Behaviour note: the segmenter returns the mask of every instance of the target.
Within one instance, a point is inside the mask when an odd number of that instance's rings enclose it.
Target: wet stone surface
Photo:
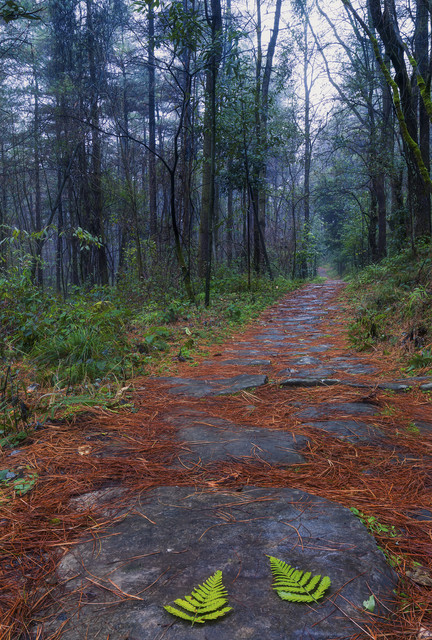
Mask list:
[[[341,384],[341,380],[334,378],[326,378],[304,377],[291,377],[286,379],[279,382],[281,387],[309,387],[326,386],[330,386],[334,385]]]
[[[262,352],[260,350],[254,349],[250,349],[244,348],[240,345],[238,349],[228,349],[227,348],[226,353],[233,353],[237,354],[242,357],[247,358],[255,358],[256,356],[260,356]]]
[[[376,372],[376,370],[373,366],[362,363],[356,358],[345,358],[339,357],[337,358],[333,358],[329,360],[328,364],[334,367],[338,370],[342,370],[349,374],[356,375],[365,375],[372,374]]]
[[[333,345],[327,344],[322,344],[320,345],[313,345],[309,347],[310,354],[311,353],[323,353],[331,349]]]
[[[411,385],[403,383],[397,382],[388,382],[386,383],[382,383],[377,385],[379,389],[396,392],[405,392],[411,388]]]
[[[301,375],[307,377],[318,378],[322,378],[331,377],[335,374],[335,370],[330,368],[320,367],[322,368],[310,369],[301,369]],[[280,370],[277,375],[287,377],[295,376],[300,373],[300,369],[290,368]]]
[[[313,406],[298,412],[297,417],[303,420],[308,419],[318,419],[337,414],[343,414],[355,416],[372,416],[377,414],[376,407],[375,407],[365,403],[323,403],[317,406]]]
[[[293,363],[291,364],[298,366],[318,365],[322,364],[321,360],[312,356],[305,356],[293,361]]]
[[[333,420],[329,421],[320,421],[307,423],[308,425],[322,430],[336,437],[353,443],[361,441],[365,441],[376,440],[377,437],[382,437],[384,434],[380,429],[374,426],[352,420]]]
[[[420,521],[432,521],[432,511],[431,511],[427,509],[420,509],[408,514],[414,519]]]
[[[421,432],[419,433],[426,433],[431,434],[432,432],[432,422],[428,422],[420,420],[415,420],[414,423],[415,427]]]
[[[195,492],[194,488],[161,487],[148,492],[122,521],[110,527],[102,545],[95,545],[93,540],[77,546],[63,558],[58,570],[59,580],[65,584],[52,595],[60,602],[52,620],[38,626],[46,638],[64,624],[61,640],[76,640],[106,638],[113,640],[232,640],[310,640],[345,640],[359,630],[348,618],[358,619],[364,601],[373,592],[378,602],[390,600],[395,583],[395,575],[364,526],[349,510],[329,501],[292,489],[248,489],[242,492]],[[163,607],[179,597],[183,597],[217,570],[221,570],[233,611],[216,623],[191,627],[190,623],[173,618]],[[325,599],[314,607],[282,602],[271,588],[272,578],[266,554],[280,558],[290,564],[331,578],[332,584]],[[138,599],[129,599],[112,593],[113,585]]]
[[[237,358],[233,358],[233,359],[213,361],[206,361],[202,364],[206,364],[210,365],[212,364],[225,365],[250,366],[268,366],[271,364],[271,360],[257,359]]]
[[[240,426],[224,419],[207,415],[203,412],[197,411],[191,411],[181,414],[172,414],[164,419],[178,427],[177,439],[184,443],[179,458],[179,462],[182,466],[192,463],[198,463],[207,464],[211,462],[235,459],[244,462],[264,462],[272,465],[287,466],[304,462],[306,460],[296,451],[305,447],[308,441],[304,436],[300,436],[278,430],[254,427]]]
[[[217,379],[209,379],[205,380],[184,378],[160,378],[158,379],[169,384],[170,386],[169,392],[173,394],[185,395],[195,397],[215,396],[229,394],[233,394],[243,390],[254,388],[265,385],[268,381],[267,375],[256,375],[244,374],[229,378]]]

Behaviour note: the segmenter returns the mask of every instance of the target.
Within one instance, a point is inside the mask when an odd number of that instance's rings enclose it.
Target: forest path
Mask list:
[[[372,518],[368,525],[402,572],[410,568],[413,558],[427,568],[431,555],[432,410],[429,379],[389,380],[389,359],[354,354],[346,345],[346,324],[338,299],[344,284],[329,280],[322,284],[310,284],[268,309],[249,330],[215,350],[211,358],[193,366],[183,362],[178,378],[142,379],[136,393],[137,413],[117,416],[95,415],[85,424],[86,462],[102,488],[71,499],[76,512],[104,511],[104,533],[72,548],[60,561],[53,595],[56,602],[34,628],[31,638],[51,638],[56,632],[64,640],[94,639],[257,640],[325,640],[370,637],[371,624],[382,624],[391,639],[401,634],[401,619],[390,615],[397,577],[362,522],[347,507],[352,507]],[[216,622],[192,626],[169,615],[162,607],[191,590],[221,568],[233,611]],[[271,587],[272,579],[267,554],[300,568],[331,577],[332,586],[320,604],[302,605],[280,601]],[[423,603],[432,596],[414,581],[403,588]],[[363,604],[373,593],[376,605],[373,619],[366,619]],[[422,609],[422,625],[431,615]]]

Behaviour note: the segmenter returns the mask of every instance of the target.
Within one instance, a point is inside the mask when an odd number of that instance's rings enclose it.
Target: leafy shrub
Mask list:
[[[18,371],[13,371],[11,365],[3,365],[0,369],[0,446],[4,447],[24,440],[27,436],[26,430],[30,416],[30,412],[28,406],[23,400],[24,390],[23,384],[18,380]]]
[[[145,353],[149,354],[153,351],[166,351],[169,349],[169,345],[167,341],[171,336],[170,330],[164,327],[154,327],[146,332],[143,336],[143,342],[139,345],[139,349]]]
[[[415,354],[409,359],[408,364],[407,371],[411,371],[432,366],[432,349],[427,349]]]
[[[178,300],[174,300],[167,308],[165,308],[161,314],[161,321],[164,323],[169,324],[177,322],[180,318],[188,315],[188,305],[185,303]]]
[[[432,276],[432,248],[430,244],[419,242],[414,251],[410,248],[384,260],[380,264],[367,267],[354,278],[346,291],[358,307],[350,327],[349,336],[351,343],[358,349],[371,348],[379,342],[399,343],[402,349],[411,353],[415,349],[427,347],[432,338],[432,290],[431,286]],[[410,369],[431,365],[422,351],[411,358]]]

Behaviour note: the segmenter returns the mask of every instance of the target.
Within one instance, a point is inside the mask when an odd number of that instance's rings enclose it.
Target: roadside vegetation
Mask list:
[[[370,265],[352,278],[347,290],[348,299],[353,307],[354,313],[349,330],[350,343],[358,350],[366,350],[379,349],[396,351],[400,357],[401,365],[405,372],[410,373],[432,368],[432,248],[430,242],[418,242],[414,248],[410,247],[379,263]]]
[[[180,292],[179,283],[159,282],[156,278],[150,282],[123,281],[114,287],[95,286],[85,289],[73,290],[66,300],[49,290],[43,290],[32,283],[29,268],[19,268],[0,277],[0,333],[0,445],[10,448],[21,443],[33,429],[42,426],[46,419],[68,418],[95,405],[130,409],[122,393],[131,378],[153,374],[175,374],[179,362],[189,362],[192,367],[197,355],[205,355],[211,344],[225,339],[231,331],[247,323],[282,295],[300,286],[300,282],[281,278],[271,281],[263,277],[251,280],[225,271],[217,272],[212,281],[212,303],[206,308],[198,293],[196,304],[191,304]]]

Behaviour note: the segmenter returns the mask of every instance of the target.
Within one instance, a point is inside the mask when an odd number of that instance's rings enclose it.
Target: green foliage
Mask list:
[[[380,522],[376,517],[372,516],[368,516],[363,513],[356,508],[352,507],[350,509],[353,514],[357,516],[364,525],[368,528],[369,532],[373,535],[385,536],[393,538],[399,537],[400,533],[397,528],[392,525],[386,525]]]
[[[367,309],[360,309],[357,313],[356,320],[349,326],[348,336],[352,345],[360,351],[371,349],[376,342],[385,340],[387,336],[385,332],[385,325],[387,317],[385,313],[377,313]]]
[[[149,354],[153,351],[166,351],[169,349],[169,345],[167,341],[170,338],[171,334],[170,330],[164,327],[154,327],[144,333],[143,338],[142,349],[145,353]]]
[[[375,606],[376,604],[375,599],[373,595],[371,595],[367,600],[363,601],[363,606],[365,609],[366,610],[372,613],[374,612]]]
[[[30,415],[29,408],[22,398],[24,389],[23,385],[18,378],[18,371],[12,369],[11,365],[3,365],[0,369],[0,447],[9,447],[19,443],[26,439],[27,435],[26,429]]]
[[[429,243],[419,242],[414,251],[410,248],[364,269],[353,279],[347,289],[347,294],[354,304],[356,311],[349,329],[349,337],[353,346],[358,349],[370,349],[379,343],[388,343],[399,346],[409,355],[407,371],[432,366],[432,351],[428,345],[432,338],[432,290],[430,284],[432,280],[432,248]]]
[[[195,622],[202,623],[221,617],[233,609],[229,606],[225,606],[228,602],[226,597],[227,593],[222,583],[222,572],[218,570],[203,583],[193,590],[190,595],[186,595],[184,599],[178,598],[174,602],[180,609],[168,605],[163,608],[167,611],[175,616],[191,622],[193,626]]]
[[[161,320],[163,323],[170,324],[174,323],[178,321],[182,318],[187,318],[189,311],[189,305],[183,301],[177,300],[173,300],[168,307],[165,308],[161,313]]]
[[[10,433],[0,438],[0,446],[3,448],[9,448],[14,447],[25,441],[27,439],[28,435],[27,431],[21,431],[17,432]],[[6,432],[1,429],[0,434],[4,434]]]
[[[294,568],[287,564],[283,561],[269,555],[271,569],[274,577],[273,584],[273,588],[281,599],[293,602],[298,602],[305,603],[316,602],[323,597],[325,593],[332,583],[328,576],[321,577],[321,575],[312,576],[311,572],[306,572]]]
[[[45,335],[36,340],[30,351],[30,357],[44,373],[42,379],[61,380],[76,384],[86,379],[92,380],[110,375],[125,377],[128,369],[127,354],[127,342],[124,332],[125,317],[127,313],[125,309],[118,309],[108,301],[99,301],[92,305],[88,305],[88,300],[78,299],[74,304],[61,306],[56,300],[43,320],[45,327]]]
[[[432,367],[432,349],[425,349],[413,355],[409,360],[408,363],[407,371],[411,371],[428,367]]]
[[[41,20],[41,16],[37,12],[41,10],[31,10],[26,7],[22,4],[17,2],[14,0],[7,0],[0,5],[0,17],[7,23],[20,19],[35,20]]]
[[[50,292],[44,292],[32,284],[28,265],[24,264],[0,278],[0,324],[3,340],[3,357],[27,356],[40,370],[39,380],[54,383],[76,384],[86,380],[93,380],[111,375],[124,378],[131,370],[133,363],[126,333],[126,323],[132,312],[123,302],[118,304],[108,298],[116,292],[107,288],[96,287],[85,293],[73,294],[67,302],[62,300]]]
[[[38,474],[35,472],[31,472],[28,465],[24,474],[17,474],[13,471],[9,469],[0,470],[0,488],[9,488],[16,494],[19,496],[23,496],[27,493],[32,490],[38,478]]]
[[[93,235],[87,230],[77,227],[72,235],[79,241],[80,251],[85,250],[89,251],[92,245],[98,248],[102,247],[102,239],[99,237]]]
[[[242,307],[234,303],[231,303],[226,309],[226,314],[228,318],[235,322],[240,322],[242,317]]]
[[[48,289],[43,291],[32,283],[33,259],[24,252],[14,255],[14,266],[0,275],[0,355],[7,361],[22,361],[24,370],[36,369],[36,380],[44,384],[55,385],[57,390],[83,384],[101,384],[102,380],[124,379],[135,373],[142,374],[154,363],[167,361],[172,346],[179,359],[192,359],[196,350],[204,346],[206,341],[224,337],[228,325],[248,322],[281,295],[297,287],[299,283],[281,278],[273,282],[266,279],[252,278],[249,285],[247,279],[225,269],[219,269],[212,281],[212,304],[208,309],[192,305],[179,295],[178,283],[166,279],[156,270],[147,280],[138,282],[131,278],[122,279],[117,287],[70,288],[66,301]],[[20,420],[20,404],[14,405],[8,404],[8,414],[1,402],[5,400],[0,395],[0,417],[3,422],[10,419],[15,424],[3,430],[5,438],[11,429],[16,432],[24,430]]]

